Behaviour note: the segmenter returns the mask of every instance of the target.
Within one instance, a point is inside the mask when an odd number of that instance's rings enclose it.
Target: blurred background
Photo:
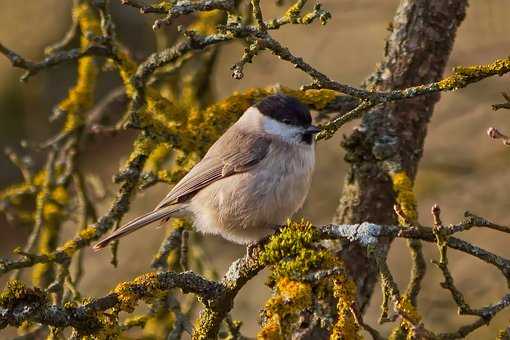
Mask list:
[[[510,112],[491,110],[490,104],[502,102],[501,91],[510,91],[510,78],[506,76],[484,81],[454,93],[444,93],[432,119],[416,184],[421,223],[431,225],[430,207],[436,202],[442,207],[444,223],[458,222],[466,209],[499,223],[509,225],[510,149],[489,139],[485,132],[490,125],[510,132]],[[381,59],[387,30],[398,4],[398,0],[322,0],[323,5],[334,15],[328,25],[285,27],[274,35],[293,51],[334,79],[353,85],[359,84],[375,69],[375,64]],[[66,64],[42,72],[24,84],[19,82],[20,70],[13,69],[4,57],[0,55],[0,146],[24,152],[20,145],[21,140],[38,143],[50,137],[59,128],[48,123],[48,117],[54,105],[65,96],[75,79],[75,64]],[[25,1],[0,0],[0,42],[29,59],[42,59],[44,47],[61,38],[71,23],[71,1],[51,0]],[[510,2],[502,0],[471,1],[466,18],[459,31],[448,67],[485,63],[509,54]],[[85,295],[102,296],[118,282],[151,270],[150,261],[165,234],[163,229],[150,227],[123,240],[120,245],[118,268],[110,266],[109,252],[94,253],[87,248],[85,267],[87,272],[80,286]],[[306,76],[269,54],[256,57],[254,63],[247,66],[244,79],[240,81],[231,78],[230,66],[241,58],[242,46],[234,43],[224,46],[213,76],[218,100],[235,91],[278,83],[294,88],[308,81]],[[354,124],[344,127],[333,139],[318,144],[318,163],[311,193],[301,214],[317,224],[330,222],[340,197],[346,168],[340,143],[343,134],[349,134]],[[506,282],[496,270],[472,259],[452,252],[450,261],[452,274],[470,304],[476,308],[494,301],[509,291]],[[83,160],[85,171],[106,185],[105,198],[97,202],[100,214],[106,209],[115,190],[111,179],[131,147],[133,135],[128,132],[112,138],[96,138]],[[441,274],[430,264],[419,305],[427,326],[438,332],[450,330],[472,320],[468,317],[459,317],[448,292],[440,288]],[[112,1],[114,18],[120,38],[141,59],[156,49],[156,41],[151,29],[154,17],[141,15],[134,9],[120,6],[120,1]],[[256,315],[271,292],[264,285],[266,272],[249,282],[236,301],[233,317],[244,322],[243,332],[252,337],[258,328]],[[210,265],[221,275],[233,260],[244,254],[245,249],[209,235],[202,244]],[[510,256],[510,236],[476,229],[465,233],[464,238],[503,256]],[[0,256],[7,256],[15,246],[23,244],[30,230],[9,223],[0,215]],[[402,288],[407,284],[410,264],[405,242],[398,241],[393,244],[390,254],[390,265]],[[158,185],[136,196],[128,218],[152,208],[169,189],[163,185]],[[0,153],[0,189],[21,179],[18,170]],[[476,332],[470,339],[494,338],[496,331],[508,325],[510,314],[506,311],[498,316],[491,325]],[[381,295],[377,291],[365,318],[372,326],[376,326]],[[119,83],[116,78],[103,77],[97,95],[99,99]],[[272,1],[262,5],[267,19],[279,15],[285,9],[274,6]],[[425,245],[427,259],[438,258],[435,246]],[[74,234],[75,226],[69,225],[62,240]],[[41,162],[44,155],[30,152],[36,162]],[[167,28],[168,36],[175,36],[176,25]],[[387,332],[388,326],[377,326]],[[7,339],[11,331],[3,331]]]

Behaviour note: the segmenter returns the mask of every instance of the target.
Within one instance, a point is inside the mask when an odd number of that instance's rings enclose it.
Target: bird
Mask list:
[[[266,97],[247,109],[242,115],[210,148],[202,159],[179,181],[153,210],[133,219],[93,246],[95,250],[103,248],[112,241],[120,238],[156,221],[166,222],[171,218],[190,218],[196,230],[205,234],[219,235],[229,241],[239,244],[251,246],[273,234],[276,226],[283,224],[302,207],[310,189],[315,162],[315,135],[322,130],[313,125],[309,108],[294,97],[281,93],[277,93]]]

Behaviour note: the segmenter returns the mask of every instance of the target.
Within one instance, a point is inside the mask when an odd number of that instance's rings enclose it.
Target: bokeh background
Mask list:
[[[468,210],[502,224],[510,225],[510,149],[487,138],[485,131],[491,125],[510,132],[510,112],[492,111],[490,105],[502,101],[501,91],[510,91],[510,76],[485,80],[455,93],[444,93],[432,119],[416,184],[421,223],[431,225],[430,208],[434,202],[441,206],[445,223],[459,222],[464,211]],[[285,27],[274,35],[295,53],[316,66],[330,77],[355,86],[372,72],[381,58],[388,26],[398,5],[398,0],[324,0],[323,4],[334,16],[328,25]],[[0,146],[23,151],[19,141],[41,142],[58,129],[47,121],[52,107],[65,96],[75,77],[75,64],[66,64],[40,73],[25,84],[19,82],[20,70],[13,69],[4,57],[0,55]],[[71,1],[51,0],[25,1],[0,0],[0,42],[26,57],[35,60],[42,58],[44,47],[61,38],[70,24]],[[459,31],[448,67],[484,63],[509,54],[510,2],[505,0],[471,1],[466,18]],[[120,246],[118,268],[111,267],[108,252],[96,253],[86,249],[85,276],[80,287],[86,295],[102,296],[119,281],[128,279],[150,270],[150,261],[166,231],[150,227],[125,239]],[[263,54],[247,67],[244,80],[231,79],[229,67],[241,57],[242,46],[235,43],[224,46],[213,74],[216,94],[220,100],[235,91],[278,83],[294,88],[308,81],[306,76],[269,54]],[[301,214],[317,224],[329,222],[334,214],[341,192],[346,166],[340,144],[343,134],[349,134],[356,122],[340,130],[336,137],[317,146],[318,163],[311,193]],[[482,306],[509,292],[505,280],[495,269],[473,259],[452,252],[451,261],[452,274],[472,306]],[[132,136],[129,132],[113,138],[96,139],[82,161],[87,173],[105,184],[104,199],[98,201],[100,213],[105,210],[115,189],[111,179],[131,147]],[[459,317],[448,292],[440,288],[441,274],[430,264],[419,305],[427,325],[437,331],[446,331],[469,321],[470,317]],[[151,29],[153,17],[140,15],[135,9],[122,7],[119,1],[112,1],[114,17],[121,39],[141,58],[156,49],[156,41]],[[236,302],[233,317],[244,321],[243,333],[253,336],[258,328],[257,313],[271,292],[264,286],[265,272],[253,280],[244,288]],[[231,262],[245,252],[244,248],[210,236],[203,243],[208,265],[222,274]],[[464,238],[506,257],[510,256],[510,236],[476,229],[464,234]],[[23,243],[30,230],[9,223],[0,215],[0,256],[8,256],[12,248]],[[407,283],[410,264],[405,243],[397,240],[390,251],[390,265],[402,288]],[[159,185],[137,195],[127,219],[153,207],[169,188]],[[0,189],[19,180],[21,175],[2,153],[0,157]],[[489,327],[482,328],[469,339],[495,338],[496,330],[508,325],[510,314],[506,311],[498,316]],[[377,292],[365,317],[367,322],[376,325],[381,296]],[[97,96],[98,100],[119,82],[113,77],[102,79]],[[275,16],[285,9],[276,7],[272,1],[262,4],[267,18]],[[427,259],[438,258],[435,246],[425,245]],[[74,226],[70,225],[64,232],[63,240],[74,234]],[[0,331],[0,338],[9,338],[13,331]],[[35,162],[41,162],[43,155],[31,152]],[[168,36],[175,36],[175,25],[167,29]],[[377,326],[386,331],[388,326]]]

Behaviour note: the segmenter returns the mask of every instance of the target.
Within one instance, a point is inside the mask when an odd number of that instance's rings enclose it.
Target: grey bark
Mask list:
[[[365,115],[360,126],[342,143],[347,152],[345,159],[350,166],[344,182],[343,193],[333,223],[359,223],[365,221],[384,225],[396,223],[393,207],[395,200],[391,182],[382,163],[398,164],[414,182],[419,162],[423,153],[423,147],[429,121],[440,95],[437,93],[407,100],[380,105]],[[379,91],[398,89],[437,81],[441,79],[452,48],[457,30],[464,18],[468,0],[402,0],[398,8],[392,24],[392,32],[387,41],[383,60],[376,71],[367,81],[365,85]],[[344,246],[342,254],[358,287],[359,309],[365,311],[377,281],[377,273],[374,263],[366,257],[365,251],[360,247],[353,244]]]
[[[432,94],[407,100],[379,105],[363,116],[361,124],[342,144],[346,151],[345,161],[350,165],[344,182],[342,195],[333,223],[342,224],[352,224],[368,222],[384,225],[397,224],[393,209],[395,198],[388,172],[387,164],[391,164],[406,172],[413,182],[423,153],[423,146],[428,124],[435,105],[439,99],[440,94]],[[392,31],[386,43],[383,60],[374,73],[367,80],[363,86],[379,91],[405,88],[437,81],[441,79],[452,48],[457,30],[464,18],[468,0],[401,0],[392,23]],[[339,252],[358,288],[358,307],[363,313],[370,301],[378,276],[375,262],[367,257],[366,249],[356,244],[344,242]],[[329,336],[315,315],[307,318],[300,330],[294,334],[293,339],[325,339]],[[318,317],[330,321],[335,315],[323,315]],[[329,312],[334,310],[335,301],[331,298]],[[391,243],[386,241],[386,251]]]

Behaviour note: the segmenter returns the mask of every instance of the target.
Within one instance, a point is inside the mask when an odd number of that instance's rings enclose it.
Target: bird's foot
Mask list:
[[[247,257],[254,258],[255,252],[259,244],[259,241],[255,241],[247,244],[246,253]]]
[[[266,244],[272,236],[276,234],[280,231],[282,226],[281,226],[276,225],[271,227],[272,233],[269,234],[265,236],[259,240],[251,242],[247,244],[247,256],[252,257],[254,257],[255,253],[258,247],[262,248],[262,246]]]

